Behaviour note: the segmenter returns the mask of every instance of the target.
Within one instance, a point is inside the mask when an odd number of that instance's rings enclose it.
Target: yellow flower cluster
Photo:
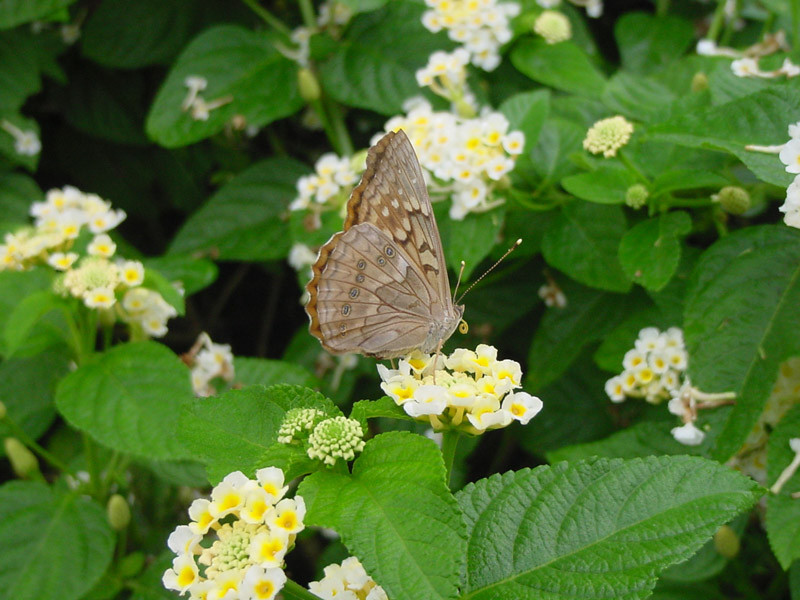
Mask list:
[[[220,600],[224,599],[251,600],[273,600],[287,580],[283,570],[285,553],[293,547],[297,533],[304,529],[305,504],[302,497],[285,498],[284,474],[279,468],[269,467],[258,471],[253,481],[239,471],[229,474],[211,491],[211,499],[196,499],[189,508],[190,524],[178,526],[168,539],[168,546],[176,554],[171,568],[165,571],[162,580],[164,586],[183,595],[188,591],[190,600]],[[210,544],[203,538],[211,532],[217,538]]]
[[[505,427],[515,420],[525,424],[542,409],[542,400],[523,391],[513,391],[519,388],[522,374],[519,363],[512,360],[497,360],[497,348],[481,344],[475,350],[457,349],[449,356],[423,354],[416,352],[399,362],[399,368],[394,370],[378,364],[378,371],[383,382],[380,387],[409,415],[419,420],[428,422],[435,431],[456,428],[472,434],[480,434],[487,430]]]

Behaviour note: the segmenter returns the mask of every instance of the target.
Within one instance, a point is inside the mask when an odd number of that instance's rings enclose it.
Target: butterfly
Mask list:
[[[310,296],[305,308],[310,320],[310,331],[329,352],[336,354],[354,352],[381,359],[405,356],[417,349],[425,353],[438,352],[460,323],[465,307],[453,303],[441,241],[420,165],[412,145],[405,133],[401,130],[384,135],[368,152],[365,171],[359,184],[353,191],[347,205],[347,214],[342,231],[335,234],[321,249],[312,269],[313,275],[306,288]]]

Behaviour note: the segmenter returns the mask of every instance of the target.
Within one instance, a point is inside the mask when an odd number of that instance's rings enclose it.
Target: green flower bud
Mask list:
[[[635,209],[638,209],[645,205],[649,196],[649,192],[644,184],[634,184],[627,189],[625,201],[627,205]]]
[[[713,539],[715,548],[719,554],[726,558],[731,559],[735,557],[739,553],[740,547],[740,541],[738,536],[734,530],[728,525],[722,525],[715,534]]]
[[[691,92],[699,92],[708,89],[709,85],[708,78],[704,72],[697,72],[693,77],[691,83]]]
[[[4,441],[4,448],[15,474],[19,477],[25,479],[39,472],[39,465],[36,456],[23,444],[17,438],[7,437]]]
[[[307,68],[301,68],[298,72],[298,84],[301,97],[307,102],[312,102],[318,100],[321,95],[321,91],[319,83],[313,72]]]
[[[749,210],[751,206],[751,201],[749,193],[743,188],[736,186],[727,186],[721,189],[719,193],[712,196],[712,200],[719,203],[725,212],[734,215],[739,215],[743,214]]]
[[[296,443],[307,436],[309,431],[313,429],[318,423],[324,419],[325,415],[322,411],[311,408],[294,408],[289,410],[286,414],[278,432],[277,441],[283,444],[289,444]]]
[[[109,499],[107,505],[107,516],[110,526],[116,531],[120,531],[126,528],[130,522],[131,516],[130,508],[126,500],[120,494],[114,494]]]
[[[356,453],[362,451],[364,447],[363,432],[361,425],[358,421],[341,416],[325,420],[316,426],[309,437],[309,447],[307,451],[308,456],[313,459],[321,460],[328,465],[334,465],[339,457],[348,461],[353,459]]]

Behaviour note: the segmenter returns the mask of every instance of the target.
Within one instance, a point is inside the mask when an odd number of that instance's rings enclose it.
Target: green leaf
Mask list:
[[[39,20],[46,20],[51,15],[60,11],[75,2],[75,0],[3,0],[0,3],[0,30],[5,29],[10,29],[18,25]]]
[[[34,180],[27,176],[17,173],[7,172],[9,173],[0,173],[0,229],[5,224],[20,224],[27,223],[31,203],[44,199],[42,192]]]
[[[278,431],[287,411],[293,408],[316,408],[332,416],[341,414],[332,402],[319,393],[303,387],[286,385],[277,385],[266,389],[260,386],[253,386],[240,390],[231,390],[218,397],[198,399],[187,405],[181,416],[178,437],[191,452],[193,458],[206,464],[209,477],[214,483],[231,472],[239,469],[250,476],[261,466],[262,457],[276,443]]]
[[[129,600],[175,600],[175,592],[165,588],[162,582],[162,578],[165,571],[170,568],[175,555],[170,552],[166,552],[156,558],[136,580],[134,585],[130,585],[131,589],[133,593]]]
[[[537,144],[523,154],[519,159],[528,163],[518,163],[513,173],[520,175],[517,169],[524,169],[523,173],[529,169],[542,178],[542,186],[546,183],[554,183],[577,170],[575,166],[568,157],[574,153],[582,150],[582,142],[587,130],[574,122],[558,118],[549,118],[543,125]]]
[[[628,310],[628,316],[608,334],[603,336],[601,343],[593,357],[597,365],[604,370],[614,373],[620,373],[622,369],[622,363],[626,352],[633,348],[639,333],[645,327],[657,327],[663,330],[679,325],[681,321],[670,321],[668,316],[656,307],[650,304],[640,310],[635,310],[632,306]]]
[[[0,111],[17,111],[24,103],[27,98],[41,89],[41,83],[36,55],[37,51],[36,44],[31,35],[27,35],[20,31],[1,31],[0,36]],[[3,14],[6,10],[6,2],[1,2],[0,7],[0,24],[3,19]],[[18,0],[21,5],[25,0]]]
[[[516,94],[508,98],[500,105],[499,110],[509,120],[509,130],[519,130],[524,133],[526,147],[530,147],[536,143],[545,120],[549,114],[551,94],[548,90],[536,90]]]
[[[667,14],[658,16],[642,13],[626,13],[615,22],[614,32],[620,51],[623,69],[638,74],[652,73],[679,59],[693,43],[695,38],[692,22],[681,17]]]
[[[698,261],[688,287],[684,319],[684,332],[689,358],[689,372],[693,384],[708,393],[732,391],[737,394],[736,402],[719,433],[713,455],[720,461],[726,460],[739,449],[759,417],[777,375],[779,364],[789,357],[800,355],[800,340],[794,333],[800,329],[800,316],[795,308],[800,301],[800,232],[784,226],[757,226],[735,232],[712,245]]]
[[[451,219],[444,213],[444,205],[439,204],[436,208],[436,215],[440,233],[448,264],[452,270],[458,273],[460,269],[461,261],[465,262],[463,279],[467,280],[483,259],[487,257],[495,245],[499,233],[503,225],[504,219],[504,210],[500,207],[484,213],[468,214],[464,219],[459,221]]]
[[[567,298],[567,306],[563,308],[552,308],[545,313],[535,333],[528,357],[528,370],[526,374],[526,385],[535,391],[554,382],[566,372],[585,346],[600,340],[627,316],[630,309],[621,296],[588,288],[565,282],[562,288]]]
[[[386,4],[389,0],[339,0],[341,4],[348,6],[354,13],[371,11],[379,8]]]
[[[4,331],[9,324],[9,317],[18,304],[30,295],[45,289],[49,289],[52,284],[51,278],[52,272],[44,268],[38,268],[28,271],[0,271],[0,331]],[[4,346],[2,350],[3,354],[8,354]],[[0,342],[4,342],[4,336],[0,336]]]
[[[98,581],[111,561],[115,537],[107,522],[104,510],[94,502],[75,494],[53,490],[43,483],[33,482],[11,481],[0,487],[0,583],[5,597],[17,600],[39,600],[45,598],[58,598],[62,600],[77,600]]]
[[[598,170],[565,177],[561,183],[566,191],[581,199],[601,204],[625,204],[627,189],[640,181],[628,169],[610,164],[601,166]]]
[[[582,202],[573,202],[563,205],[561,213],[542,240],[542,252],[548,263],[585,285],[613,292],[626,292],[631,288],[631,283],[622,270],[618,256],[619,244],[626,230],[625,216],[619,206],[605,206]]]
[[[377,400],[363,400],[355,402],[349,417],[359,421],[365,428],[369,419],[382,417],[403,420],[413,420],[413,418],[407,415],[403,409],[396,404],[394,400],[387,396],[383,396]]]
[[[5,350],[8,355],[14,355],[22,348],[26,349],[47,347],[62,341],[66,341],[67,335],[65,326],[60,326],[63,322],[63,315],[54,315],[56,321],[41,322],[49,312],[65,309],[69,311],[71,307],[68,301],[49,290],[43,290],[34,293],[23,299],[12,311],[3,331],[3,338]]]
[[[64,379],[58,387],[56,394],[56,404],[61,414],[73,426],[87,433],[104,445],[118,451],[153,459],[171,459],[194,458],[177,442],[175,433],[181,408],[192,396],[189,371],[179,358],[163,345],[148,341],[118,346],[98,357],[94,362],[83,365]]]
[[[463,519],[456,502],[445,484],[445,471],[441,452],[431,440],[405,432],[393,432],[379,435],[367,442],[364,450],[354,463],[352,475],[326,471],[314,473],[303,481],[297,491],[307,502],[306,524],[330,527],[336,530],[349,550],[360,559],[366,570],[385,590],[390,598],[455,598],[464,559]]]
[[[703,188],[709,188],[717,190],[722,187],[728,185],[730,181],[717,173],[704,170],[682,169],[676,169],[658,175],[652,182],[652,193],[654,197],[663,194],[677,191],[692,190]]]
[[[592,63],[589,57],[582,49],[570,42],[549,45],[542,40],[526,38],[519,42],[511,53],[511,62],[521,72],[541,84],[563,91],[584,96],[599,97],[602,93],[606,83],[605,79],[601,73]]]
[[[167,147],[184,146],[218,133],[234,115],[242,115],[248,125],[261,127],[297,111],[303,105],[297,87],[297,65],[274,49],[268,37],[263,32],[254,32],[235,25],[219,25],[206,30],[194,39],[180,55],[158,93],[147,118],[146,129],[149,136],[158,143]],[[203,76],[209,84],[201,94],[205,101],[209,103],[229,97],[231,101],[211,111],[208,120],[196,120],[187,112],[182,111],[181,105],[188,94],[185,79],[189,76]]]
[[[147,271],[153,269],[159,272],[170,282],[178,282],[182,285],[186,295],[189,296],[207,287],[216,280],[218,273],[217,265],[211,260],[188,255],[169,254],[159,257],[147,258],[142,261]]]
[[[300,163],[287,158],[272,158],[257,163],[235,177],[213,195],[205,205],[188,219],[173,240],[169,253],[184,253],[202,251],[225,260],[240,260],[255,261],[280,259],[287,255],[290,247],[289,227],[282,216],[288,205],[296,196],[296,180],[308,172],[308,168]]]
[[[97,63],[110,67],[125,69],[134,69],[156,64],[167,64],[185,44],[193,24],[193,12],[201,10],[194,0],[173,0],[167,3],[156,0],[138,0],[132,3],[125,0],[104,0],[91,11],[82,31],[81,48],[84,55]]]
[[[348,26],[345,38],[337,45],[334,53],[319,66],[322,88],[334,99],[348,106],[369,109],[384,115],[399,114],[406,99],[419,94],[419,87],[416,81],[415,72],[425,66],[430,54],[437,50],[449,49],[452,45],[443,33],[434,35],[422,26],[421,16],[425,6],[411,2],[390,2],[379,10],[358,15]]]
[[[160,273],[154,269],[150,269],[145,271],[143,286],[158,292],[164,299],[169,304],[175,308],[179,316],[185,315],[185,301],[183,295]]]
[[[756,483],[717,463],[693,457],[653,457],[628,461],[599,459],[573,464],[564,463],[493,476],[468,486],[456,496],[466,516],[468,532],[467,567],[463,598],[570,599],[582,597],[642,599],[650,595],[659,572],[670,565],[687,559],[703,545],[720,525],[755,503],[761,493]]]
[[[235,382],[247,385],[260,385],[269,386],[279,384],[289,384],[315,388],[318,384],[317,378],[302,366],[285,361],[245,357],[234,357]]]
[[[774,553],[784,570],[788,569],[793,562],[800,558],[800,546],[797,542],[800,537],[800,502],[790,495],[800,491],[800,475],[794,474],[784,485],[779,494],[770,494],[767,499],[766,529],[769,542]],[[794,406],[779,422],[770,435],[767,446],[767,476],[769,485],[773,485],[780,475],[789,465],[796,456],[789,446],[790,439],[800,438],[800,406]]]
[[[649,132],[655,139],[669,141],[685,146],[723,151],[736,156],[759,178],[769,183],[786,188],[794,176],[785,172],[784,166],[776,155],[745,150],[748,144],[770,145],[786,143],[788,137],[786,115],[791,114],[800,103],[800,89],[793,87],[773,87],[721,105],[678,115],[666,122],[652,127]]]
[[[59,349],[46,351],[33,357],[21,359],[8,359],[0,363],[0,400],[5,406],[11,419],[26,433],[33,439],[38,439],[52,423],[56,414],[53,402],[55,389],[59,380],[68,373],[68,357]],[[0,439],[14,434],[6,424],[0,421]],[[0,449],[0,455],[5,453]]]
[[[623,270],[630,279],[649,289],[657,291],[662,289],[671,279],[678,267],[681,255],[681,239],[691,231],[692,223],[689,214],[680,210],[662,214],[637,224],[624,235],[619,245],[619,257]]]
[[[602,95],[602,100],[612,111],[640,121],[651,122],[667,112],[671,104],[675,100],[675,96],[671,90],[659,82],[641,76],[637,76],[621,70],[609,80]]]

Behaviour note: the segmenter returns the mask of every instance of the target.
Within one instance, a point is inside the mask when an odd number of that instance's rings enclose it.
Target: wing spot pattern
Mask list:
[[[349,295],[351,298],[355,298],[358,297],[359,293],[359,289],[355,287],[354,287],[350,289]]]
[[[351,311],[351,306],[348,304],[343,305],[343,306],[341,311],[343,316],[347,316],[349,315]]]

